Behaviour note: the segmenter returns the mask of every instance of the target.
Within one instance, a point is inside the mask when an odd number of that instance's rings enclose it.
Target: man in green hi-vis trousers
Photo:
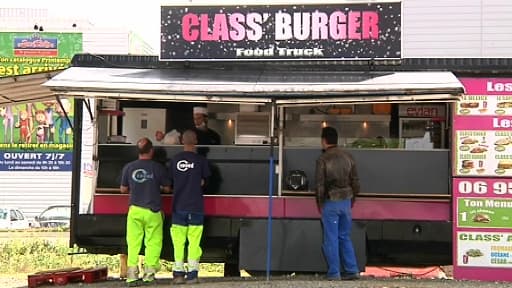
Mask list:
[[[193,130],[186,130],[181,138],[184,145],[184,151],[177,154],[173,158],[169,163],[169,170],[171,174],[171,180],[173,188],[173,199],[172,218],[171,235],[173,246],[175,264],[173,270],[173,282],[177,284],[198,282],[199,261],[202,254],[202,250],[200,244],[203,230],[204,214],[203,191],[207,179],[210,175],[207,159],[196,153],[197,135]],[[187,253],[188,271],[185,270],[184,260],[185,246],[188,240],[188,249]]]
[[[139,278],[138,259],[143,239],[144,239],[145,250],[144,273],[142,280],[145,284],[154,282],[156,274],[160,268],[160,258],[162,246],[163,230],[163,215],[161,209],[161,189],[168,194],[171,191],[170,182],[166,168],[158,162],[152,160],[154,151],[151,141],[147,138],[141,138],[137,143],[138,159],[125,165],[123,169],[120,189],[122,193],[130,193],[130,204],[127,217],[126,238],[128,249],[127,266],[127,283],[129,287],[138,286],[140,282]]]

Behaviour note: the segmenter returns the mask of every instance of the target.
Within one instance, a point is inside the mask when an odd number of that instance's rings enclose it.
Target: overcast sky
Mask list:
[[[71,18],[75,17],[87,19],[96,26],[103,27],[125,27],[136,32],[153,47],[156,53],[159,49],[160,21],[160,10],[161,0],[124,1],[118,0],[0,0],[0,7],[9,8],[45,8],[49,10],[49,14],[59,16],[65,18]]]

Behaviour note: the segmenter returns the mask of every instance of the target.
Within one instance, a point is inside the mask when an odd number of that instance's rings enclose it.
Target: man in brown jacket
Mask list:
[[[337,131],[331,127],[322,128],[321,143],[324,152],[318,159],[316,163],[316,195],[317,203],[322,215],[323,235],[323,243],[322,247],[328,266],[327,279],[332,280],[354,280],[359,278],[359,271],[351,238],[352,216],[351,208],[356,196],[359,192],[359,181],[354,160],[350,154],[337,146],[338,138]],[[341,257],[343,267],[344,275],[340,274],[340,259]]]

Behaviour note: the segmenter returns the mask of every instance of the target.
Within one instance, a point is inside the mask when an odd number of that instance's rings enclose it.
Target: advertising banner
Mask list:
[[[0,171],[71,171],[71,163],[73,143],[73,138],[71,126],[66,117],[64,111],[65,110],[70,121],[73,121],[73,99],[61,98],[64,110],[60,106],[56,101],[49,101],[15,105],[0,107],[0,117],[3,125],[0,125]]]
[[[512,117],[512,78],[460,78],[466,90],[466,95],[456,106],[454,113],[454,126],[453,203],[454,227],[453,231],[454,253],[454,278],[460,279],[512,281],[512,201],[512,131],[510,130]]]
[[[280,5],[197,6],[161,6],[161,38],[160,59],[180,61],[187,60],[283,60],[328,59],[338,60],[349,59],[364,59],[401,58],[401,2],[391,2],[387,3],[360,3]]]
[[[20,75],[57,70],[68,67],[74,54],[82,52],[82,33],[52,33],[42,32],[36,33],[30,32],[26,33],[18,32],[0,32],[0,77]]]
[[[62,100],[63,108],[55,101],[50,101],[4,106],[0,108],[0,171],[71,171],[73,140],[71,125],[65,115],[64,111],[68,114],[69,120],[73,122],[73,99],[63,99]],[[29,74],[63,69],[69,66],[74,55],[82,52],[82,33],[12,32],[0,32],[0,77],[4,77]]]
[[[51,144],[44,145],[34,145],[38,151],[48,151],[46,152],[35,152],[24,150],[17,148],[18,144],[12,144],[8,150],[10,152],[4,152],[0,153],[0,171],[71,171],[72,152],[68,151],[72,145],[65,145],[63,146]],[[0,144],[1,146],[7,146],[4,144]],[[63,149],[59,152],[59,148]]]

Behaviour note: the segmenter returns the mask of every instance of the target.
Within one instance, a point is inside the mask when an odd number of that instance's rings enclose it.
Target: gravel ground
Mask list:
[[[188,284],[179,286],[186,288],[200,287],[205,288],[223,288],[227,287],[256,288],[323,288],[339,287],[348,288],[474,288],[512,288],[512,283],[502,283],[467,281],[445,280],[436,279],[434,280],[427,280],[388,278],[363,278],[357,281],[324,281],[321,276],[308,275],[310,276],[298,275],[299,276],[277,277],[272,277],[270,282],[267,282],[265,278],[251,277],[234,278],[212,277],[206,277],[200,278],[201,283],[192,285]],[[10,240],[17,238],[35,237],[49,239],[60,239],[68,236],[67,232],[45,232],[29,233],[0,233],[0,242]],[[116,278],[112,278],[107,281],[90,284],[78,283],[70,284],[66,286],[46,285],[41,287],[55,288],[62,287],[79,288],[105,288],[126,287],[125,282]],[[0,275],[0,288],[23,288],[27,287],[27,279],[26,275]],[[170,276],[158,273],[157,278],[159,276],[155,285],[144,287],[172,287]],[[451,267],[442,267],[447,276],[451,277]]]
[[[296,276],[294,277],[273,277],[269,283],[263,278],[248,277],[236,278],[218,278],[214,277],[202,278],[200,284],[187,284],[178,286],[193,288],[193,287],[212,288],[238,287],[243,288],[293,288],[297,287],[304,288],[328,288],[332,287],[355,288],[468,288],[472,287],[485,288],[501,288],[508,287],[512,288],[512,283],[502,283],[470,281],[442,280],[430,280],[375,278],[365,278],[355,281],[326,281],[318,276]],[[126,287],[125,282],[118,279],[109,279],[109,281],[90,284],[76,283],[65,286],[42,286],[45,287],[65,287],[98,288],[103,287],[107,288],[122,287]],[[7,278],[0,278],[0,286],[3,288],[16,288],[27,287],[26,279],[17,279],[10,283],[3,282]],[[155,285],[143,287],[169,287],[178,285],[171,285],[171,278],[160,278]]]

